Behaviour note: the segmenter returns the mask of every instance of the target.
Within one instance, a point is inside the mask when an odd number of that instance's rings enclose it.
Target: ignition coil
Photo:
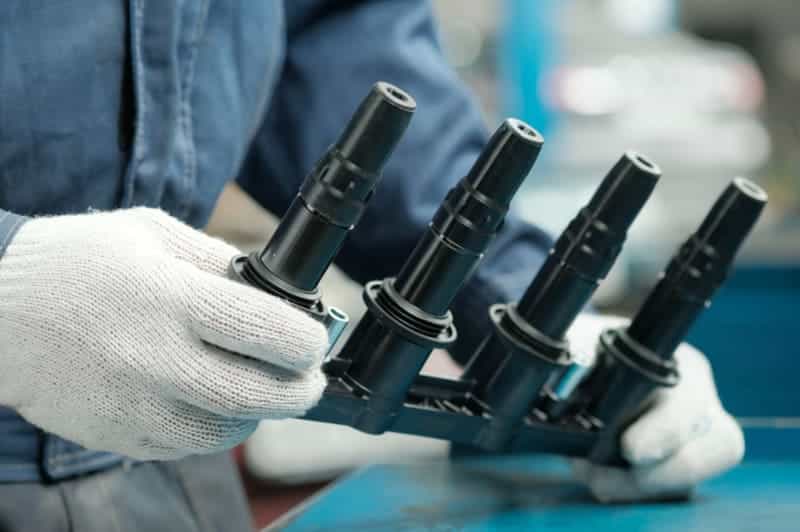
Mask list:
[[[363,296],[368,310],[339,354],[338,359],[350,361],[343,378],[359,393],[369,397],[370,406],[355,423],[356,428],[372,433],[379,433],[391,426],[413,382],[433,348],[450,346],[457,335],[449,308],[459,289],[476,267],[503,221],[515,192],[530,171],[539,153],[544,139],[532,128],[519,120],[507,119],[496,131],[470,171],[447,195],[426,231],[396,277],[367,283]]]
[[[540,270],[517,303],[494,305],[488,309],[494,330],[478,347],[460,380],[418,374],[433,348],[451,346],[457,334],[449,308],[502,224],[514,194],[531,169],[543,144],[542,136],[525,123],[509,118],[498,128],[468,174],[447,195],[428,228],[395,278],[368,282],[363,293],[368,310],[341,351],[323,366],[328,383],[320,402],[305,415],[304,419],[348,425],[369,433],[392,431],[436,438],[491,450],[545,452],[589,458],[600,464],[621,464],[618,435],[651,404],[654,389],[675,384],[679,378],[673,353],[725,277],[736,252],[761,213],[767,195],[753,183],[737,178],[723,193],[695,234],[680,249],[628,328],[602,333],[596,363],[576,386],[560,386],[572,359],[564,334],[616,260],[629,228],[661,176],[656,164],[630,151],[613,167],[591,199],[561,234]],[[233,258],[230,275],[288,301],[326,325],[332,345],[347,322],[346,315],[321,303],[318,284],[350,231],[361,217],[386,161],[408,125],[416,106],[411,96],[387,83],[376,83],[340,137],[310,172],[268,244],[259,252]]]
[[[541,138],[511,120],[502,126],[473,170],[450,194],[397,278],[369,283],[364,294],[369,310],[341,352],[323,367],[329,382],[320,402],[303,417],[310,420],[347,425],[371,433],[390,431],[443,439],[468,446],[515,452],[544,452],[592,459],[604,463],[619,463],[618,431],[647,406],[650,390],[678,379],[670,355],[725,274],[734,253],[756,219],[767,197],[754,185],[738,179],[718,202],[696,235],[684,247],[628,330],[604,333],[597,365],[570,395],[560,398],[549,392],[571,360],[563,335],[617,257],[627,230],[661,174],[655,164],[635,153],[627,153],[605,178],[598,191],[561,236],[520,302],[490,307],[495,330],[478,349],[464,375],[458,380],[417,374],[433,346],[449,346],[456,335],[447,307],[475,265],[509,203],[485,200],[489,193],[509,197],[518,185],[511,176],[521,179],[537,154]],[[495,174],[499,164],[489,153],[516,154],[506,171]],[[473,177],[493,174],[494,189]],[[518,148],[500,148],[508,141]],[[472,223],[486,219],[486,225]]]
[[[603,425],[603,433],[589,455],[592,461],[607,464],[623,464],[619,449],[619,435],[634,420],[648,408],[654,391],[660,387],[675,386],[679,377],[673,355],[700,313],[710,306],[712,296],[726,277],[736,253],[756,222],[767,200],[767,194],[754,183],[738,177],[722,193],[696,232],[683,244],[667,266],[661,278],[627,328],[605,331],[601,336],[595,366],[569,398],[567,402],[573,410],[599,420]]]
[[[318,286],[320,280],[334,259],[350,230],[358,223],[379,180],[384,165],[405,131],[416,107],[414,99],[401,89],[385,82],[377,82],[362,102],[339,138],[327,151],[306,178],[270,240],[260,252],[234,257],[230,267],[231,276],[268,292],[289,302],[325,325],[331,347],[350,320],[341,310],[323,305]]]
[[[489,311],[495,331],[483,342],[468,365],[463,379],[476,382],[473,393],[484,405],[492,419],[479,434],[477,445],[490,450],[503,449],[509,442],[520,423],[527,416],[549,382],[561,375],[571,362],[568,345],[563,336],[610,269],[622,247],[629,227],[649,197],[660,176],[659,167],[638,153],[628,152],[618,161],[605,178],[589,202],[569,224],[554,245],[547,259],[518,303],[493,305]]]

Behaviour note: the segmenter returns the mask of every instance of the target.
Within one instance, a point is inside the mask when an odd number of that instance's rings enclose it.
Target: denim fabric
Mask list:
[[[235,178],[259,203],[279,215],[285,210],[307,171],[335,138],[373,82],[382,79],[403,87],[417,99],[418,109],[409,130],[393,156],[364,219],[344,245],[337,262],[351,276],[361,282],[394,274],[451,186],[466,173],[488,136],[477,107],[444,59],[438,43],[430,5],[426,0],[303,0],[236,2],[232,0],[5,0],[0,3],[0,208],[22,215],[58,214],[143,205],[157,206],[195,226],[203,227],[225,182]],[[485,309],[492,302],[517,298],[541,263],[549,242],[542,232],[511,217],[453,309],[460,336],[455,356],[464,360],[490,326]],[[85,449],[38,431],[10,412],[0,410],[0,463],[26,472],[16,476],[0,470],[0,480],[56,480],[103,468],[121,459]]]

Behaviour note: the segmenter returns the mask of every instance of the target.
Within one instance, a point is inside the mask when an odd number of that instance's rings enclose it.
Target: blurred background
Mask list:
[[[522,118],[544,133],[546,145],[534,171],[513,204],[519,215],[558,234],[625,149],[636,149],[656,161],[664,171],[660,185],[635,224],[618,263],[592,303],[602,311],[631,314],[679,244],[695,228],[725,185],[735,176],[746,176],[768,189],[770,206],[740,255],[731,277],[693,330],[691,338],[712,360],[722,400],[747,429],[748,457],[797,453],[797,449],[761,440],[759,428],[800,425],[800,398],[793,370],[800,368],[800,349],[792,333],[800,308],[800,96],[800,1],[793,0],[487,0],[433,0],[447,57],[480,100],[488,126],[493,129],[506,115]],[[282,460],[269,459],[269,443],[276,437],[261,428],[248,444],[250,471],[248,485],[257,524],[261,525],[322,485],[314,484],[294,489],[269,487],[251,475],[276,479],[282,473],[270,468]],[[276,223],[237,188],[227,188],[208,229],[247,249],[260,248]],[[360,288],[334,270],[322,281],[327,300],[343,308],[356,320],[362,311]],[[229,220],[248,220],[247,234]],[[453,367],[427,368],[430,372],[453,372]],[[382,440],[389,454],[404,454]]]

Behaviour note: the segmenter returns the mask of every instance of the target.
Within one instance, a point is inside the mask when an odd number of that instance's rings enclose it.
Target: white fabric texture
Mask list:
[[[675,354],[681,378],[678,386],[656,390],[655,404],[624,432],[621,439],[622,455],[633,465],[629,470],[597,466],[578,459],[573,463],[576,476],[587,484],[595,498],[604,502],[628,502],[663,499],[687,496],[697,484],[723,472],[739,463],[743,457],[745,447],[743,433],[737,422],[724,410],[717,393],[710,364],[703,354],[685,342],[677,350]],[[582,351],[586,363],[593,363],[594,346],[601,331],[608,328],[624,325],[626,321],[616,317],[585,316],[570,330],[570,339],[575,352]]]
[[[173,459],[196,453],[213,452],[234,446],[254,431],[258,420],[299,416],[318,401],[326,382],[319,366],[328,341],[323,326],[275,297],[226,278],[227,265],[237,249],[195,230],[156,209],[138,208],[111,212],[37,218],[23,225],[0,261],[0,404],[13,408],[34,425],[90,448],[116,452],[139,459]]]

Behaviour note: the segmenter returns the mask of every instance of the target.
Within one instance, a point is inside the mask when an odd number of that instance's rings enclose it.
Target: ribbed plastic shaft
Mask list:
[[[742,178],[736,178],[724,191],[715,203],[696,232],[687,240],[672,259],[658,282],[633,320],[627,332],[629,337],[661,358],[671,358],[675,350],[684,339],[698,315],[710,304],[710,300],[719,286],[724,280],[736,254],[758,219],[767,201],[767,194],[754,183]]]
[[[299,194],[292,203],[269,242],[258,256],[261,264],[279,279],[290,286],[306,291],[314,291],[323,275],[333,260],[351,228],[357,223],[380,177],[382,168],[407,128],[416,106],[414,100],[399,88],[384,82],[378,82],[362,102],[340,137],[329,149],[306,179]]]
[[[435,215],[427,231],[401,269],[394,282],[395,289],[407,301],[426,312],[437,316],[445,314],[461,286],[477,265],[495,233],[501,225],[514,195],[530,171],[542,147],[543,139],[534,129],[519,120],[507,119],[495,132],[468,174],[449,193]]]
[[[551,253],[517,305],[518,311],[532,327],[550,338],[560,339],[612,266],[624,242],[629,227],[649,197],[660,176],[657,166],[639,154],[628,152],[616,164],[607,175],[589,202],[571,222],[555,244]]]

